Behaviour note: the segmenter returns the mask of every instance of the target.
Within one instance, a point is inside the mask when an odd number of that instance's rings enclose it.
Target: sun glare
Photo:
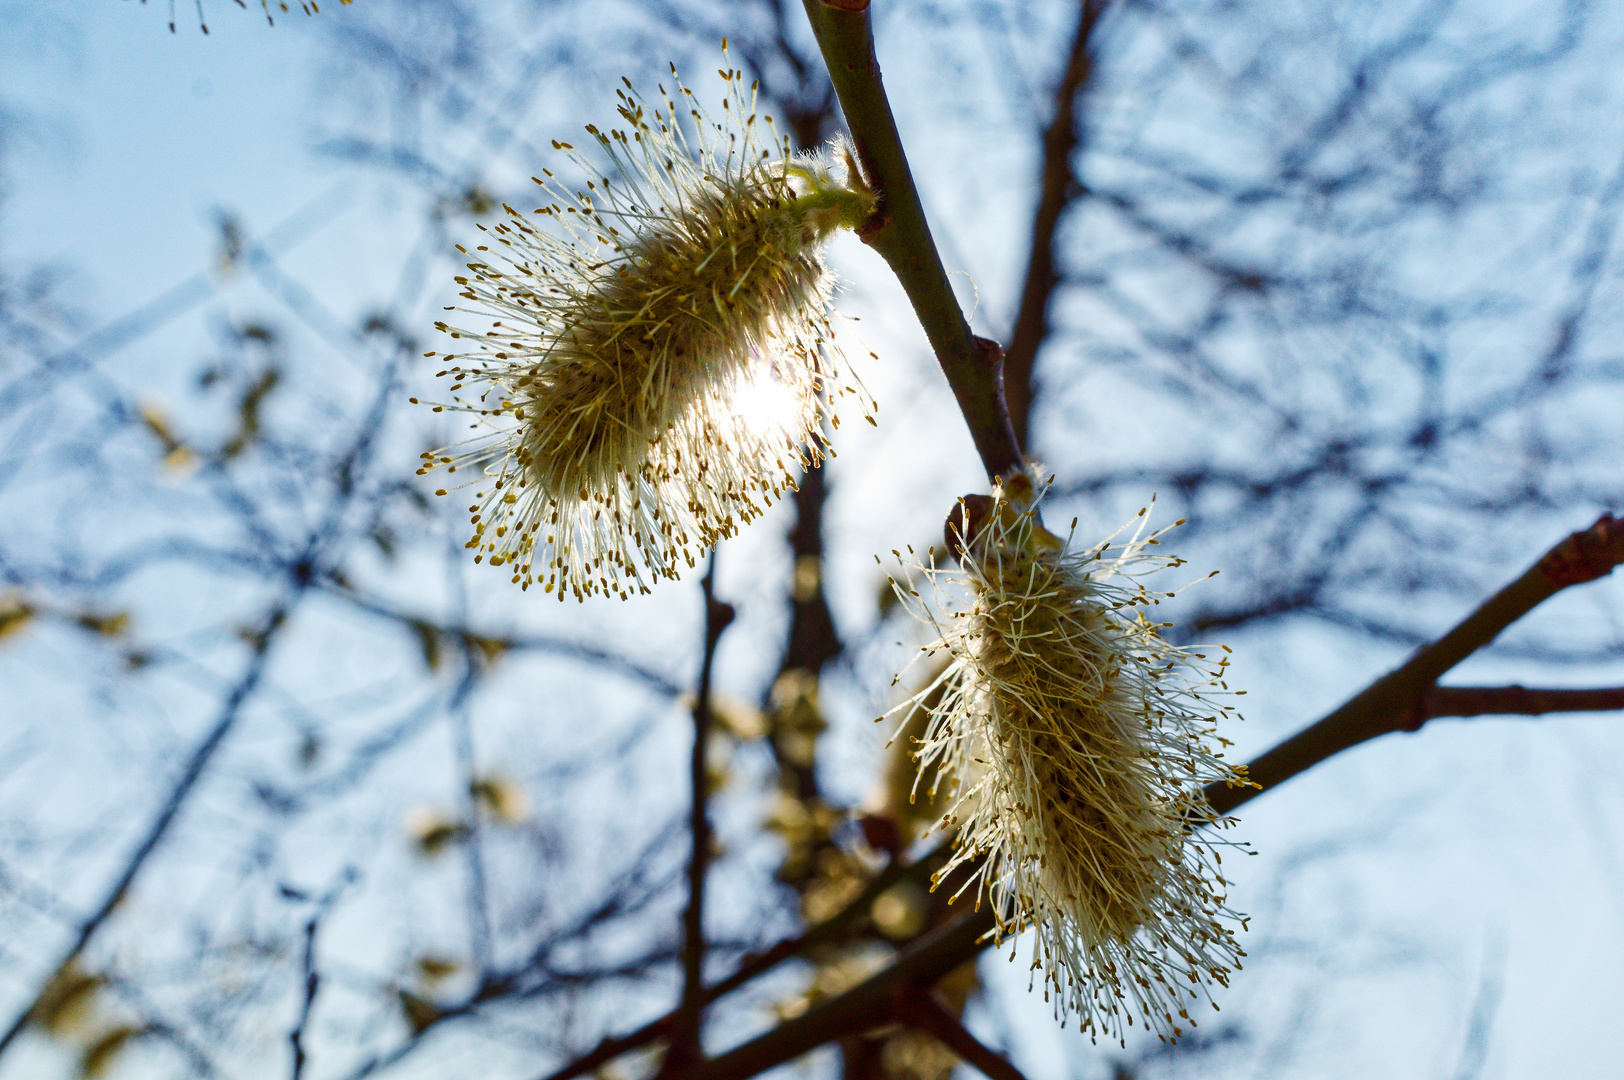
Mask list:
[[[757,366],[740,382],[731,396],[730,404],[733,412],[747,423],[751,429],[763,436],[779,436],[794,429],[799,425],[800,406],[792,390],[774,377],[765,366]]]

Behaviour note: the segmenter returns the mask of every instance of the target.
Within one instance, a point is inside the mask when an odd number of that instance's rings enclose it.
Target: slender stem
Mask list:
[[[1226,814],[1263,791],[1269,790],[1345,749],[1387,733],[1418,728],[1425,718],[1425,700],[1439,677],[1491,641],[1510,624],[1565,587],[1602,577],[1624,559],[1624,521],[1605,514],[1590,529],[1571,534],[1543,556],[1536,564],[1439,639],[1421,648],[1399,668],[1380,678],[1330,714],[1272,748],[1247,765],[1247,775],[1256,787],[1215,783],[1206,789],[1207,800],[1217,813]]]
[[[1076,102],[1094,72],[1092,37],[1107,0],[1081,0],[1078,23],[1065,68],[1055,92],[1053,117],[1042,136],[1043,156],[1038,204],[1034,213],[1029,258],[1020,304],[1004,361],[1005,396],[1013,430],[1020,442],[1028,443],[1029,416],[1032,398],[1032,372],[1036,356],[1050,332],[1048,308],[1060,276],[1055,269],[1054,241],[1062,215],[1083,190],[1076,180],[1071,160],[1080,142]]]
[[[960,1019],[942,1005],[930,991],[916,986],[907,986],[898,995],[893,1009],[898,1020],[927,1032],[940,1041],[962,1059],[992,1080],[1025,1080],[1023,1074],[1005,1058],[985,1046],[966,1029]]]
[[[900,988],[911,984],[928,987],[980,952],[983,938],[994,930],[994,917],[990,905],[983,905],[979,911],[969,912],[919,939],[905,950],[888,967],[843,994],[820,1003],[749,1042],[680,1074],[680,1080],[743,1080],[791,1060],[823,1044],[891,1022],[893,1002]]]
[[[887,261],[903,286],[958,403],[989,477],[999,477],[1022,467],[1023,459],[1003,397],[1001,350],[995,343],[973,336],[957,302],[931,235],[880,77],[866,0],[803,0],[825,60],[866,179],[880,195],[878,208],[859,234]]]
[[[744,985],[789,959],[819,945],[847,938],[866,922],[873,900],[892,886],[905,881],[924,882],[948,859],[951,846],[944,844],[913,863],[894,862],[883,870],[841,911],[797,936],[783,939],[762,953],[744,961],[734,973],[704,990],[703,999],[706,1004]],[[540,1080],[569,1080],[594,1070],[620,1056],[657,1040],[673,1027],[676,1015],[674,1011],[622,1036],[604,1039],[593,1049],[546,1076]]]
[[[1493,715],[1518,715],[1529,716],[1560,712],[1584,712],[1624,710],[1624,687],[1574,689],[1534,688],[1512,685],[1493,687],[1435,687],[1425,696],[1423,719]]]
[[[308,1057],[304,1042],[309,1021],[320,986],[320,979],[315,960],[315,944],[321,913],[317,912],[311,916],[305,927],[302,960],[303,992],[299,1014],[296,1023],[289,1036],[291,1055],[291,1080],[302,1080]]]
[[[731,607],[715,599],[714,584],[716,553],[712,551],[701,583],[705,605],[705,641],[697,692],[693,708],[694,742],[689,765],[692,794],[689,825],[693,844],[688,871],[688,903],[684,913],[682,960],[683,982],[681,1001],[671,1020],[669,1046],[662,1072],[679,1070],[701,1059],[701,1017],[706,1000],[703,979],[703,965],[707,949],[703,922],[705,889],[713,832],[708,812],[709,790],[708,751],[714,719],[711,703],[711,685],[715,654],[721,635],[734,616]]]
[[[317,964],[316,940],[322,921],[336,904],[341,895],[359,877],[356,868],[352,865],[346,867],[325,894],[318,899],[316,907],[305,926],[301,968],[303,987],[302,999],[297,1020],[289,1036],[291,1055],[291,1080],[302,1080],[308,1060],[305,1040],[321,982]]]

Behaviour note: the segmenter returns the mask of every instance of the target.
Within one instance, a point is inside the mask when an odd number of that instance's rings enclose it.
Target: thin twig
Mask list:
[[[301,969],[305,986],[299,1015],[289,1037],[292,1054],[291,1080],[301,1080],[307,1060],[304,1039],[320,985],[320,978],[316,963],[316,938],[321,920],[330,910],[346,887],[355,881],[358,874],[354,866],[346,868],[332,888],[320,898],[305,927]]]
[[[307,1059],[307,1053],[304,1046],[304,1037],[320,985],[320,977],[315,965],[315,940],[320,918],[320,911],[311,916],[305,927],[302,961],[302,973],[304,977],[304,988],[299,1015],[289,1037],[292,1058],[291,1075],[292,1080],[301,1080]]]
[[[987,1047],[965,1028],[961,1020],[941,1004],[929,990],[910,985],[899,991],[894,1006],[894,1014],[897,1020],[926,1032],[936,1038],[966,1062],[992,1080],[1025,1080],[1024,1075],[1008,1060]]]
[[[1495,687],[1434,687],[1425,698],[1423,719],[1455,717],[1463,718],[1488,715],[1508,715],[1531,716],[1565,712],[1586,712],[1624,710],[1624,687],[1576,689],[1534,688],[1512,685]]]
[[[972,911],[924,936],[901,952],[889,966],[845,993],[822,1002],[755,1039],[681,1074],[679,1080],[745,1080],[831,1041],[854,1035],[889,1021],[897,990],[906,985],[930,986],[981,951],[983,940],[994,931],[995,921],[991,905],[982,905],[979,910]]]
[[[715,654],[722,633],[733,619],[733,608],[717,600],[714,591],[716,553],[712,551],[701,583],[705,606],[705,640],[698,685],[693,708],[694,740],[690,763],[692,796],[689,825],[693,842],[688,871],[688,903],[683,917],[682,998],[670,1022],[670,1040],[662,1072],[676,1072],[701,1059],[701,1029],[704,1004],[703,965],[707,949],[704,931],[704,896],[712,839],[712,825],[708,814],[709,788],[708,751],[714,720],[710,695]]]
[[[1104,0],[1082,0],[1077,28],[1062,77],[1055,91],[1053,116],[1042,137],[1043,154],[1039,200],[1034,213],[1029,260],[1016,320],[1004,358],[1004,392],[1012,428],[1019,443],[1027,444],[1032,397],[1032,373],[1036,355],[1050,333],[1049,307],[1059,276],[1055,268],[1054,240],[1062,214],[1084,190],[1076,181],[1072,160],[1079,144],[1076,101],[1094,73],[1092,37],[1106,4]]]
[[[875,56],[867,0],[803,0],[837,94],[866,180],[880,193],[878,208],[860,234],[888,263],[904,288],[956,399],[989,476],[998,477],[1020,468],[1024,461],[1003,399],[1002,353],[996,343],[973,336],[955,297],[925,218],[881,79]]]
[[[243,707],[264,676],[270,644],[285,621],[284,611],[278,608],[271,616],[266,629],[254,637],[255,650],[246,671],[227,696],[219,716],[193,752],[142,839],[129,856],[100,904],[78,926],[69,947],[50,971],[52,977],[80,956],[90,940],[115,909],[168,832],[171,825],[187,801],[206,767],[242,714]],[[0,1037],[0,1055],[4,1054],[27,1024],[38,1002],[39,994],[34,994]]]
[[[797,936],[783,939],[765,951],[745,960],[735,972],[705,990],[704,998],[706,1005],[752,981],[783,962],[821,944],[847,938],[868,919],[872,902],[889,888],[905,881],[926,882],[950,855],[949,845],[945,843],[913,863],[893,862],[873,878],[858,895],[838,913]],[[657,1019],[626,1035],[605,1038],[592,1050],[539,1080],[569,1080],[595,1070],[619,1056],[658,1040],[670,1029],[675,1013]]]
[[[1207,801],[1218,814],[1226,814],[1263,791],[1271,789],[1345,749],[1387,733],[1418,728],[1425,715],[1425,701],[1439,677],[1495,638],[1503,630],[1540,603],[1570,585],[1580,584],[1606,575],[1624,559],[1624,521],[1607,514],[1589,529],[1569,535],[1524,573],[1442,637],[1420,649],[1399,668],[1377,680],[1336,710],[1248,763],[1246,776],[1256,786],[1232,786],[1219,782],[1206,788]]]

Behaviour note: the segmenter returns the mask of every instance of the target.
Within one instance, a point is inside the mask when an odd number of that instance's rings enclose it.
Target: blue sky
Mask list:
[[[1279,960],[1267,981],[1238,979],[1234,995],[1289,1027],[1296,1003],[1314,996],[1312,1071],[1279,1076],[1452,1076],[1459,1040],[1437,1035],[1439,1025],[1460,1025],[1487,963],[1502,949],[1508,966],[1484,1077],[1605,1077],[1616,1064],[1610,1034],[1624,1008],[1624,806],[1614,767],[1624,743],[1613,719],[1438,723],[1417,737],[1392,737],[1327,764],[1248,808],[1246,835],[1263,854],[1238,906],[1270,911],[1269,883],[1287,857],[1329,868],[1281,898]],[[164,4],[79,0],[48,4],[0,1],[0,101],[19,119],[5,162],[10,189],[0,212],[0,251],[9,267],[59,266],[66,275],[61,295],[86,331],[207,270],[216,290],[187,316],[109,358],[104,369],[137,399],[182,401],[219,324],[267,309],[266,293],[243,275],[214,274],[221,211],[236,215],[254,236],[312,208],[323,223],[284,256],[282,267],[345,326],[391,302],[403,262],[420,236],[423,206],[409,188],[310,151],[326,117],[345,112],[345,102],[324,100],[320,74],[333,59],[316,22],[294,14],[268,28],[258,13],[215,2],[205,37],[182,2],[172,36]],[[882,434],[859,433],[841,455],[851,483],[833,509],[847,533],[832,557],[869,575],[873,551],[896,547],[897,488],[935,505],[959,491],[970,460],[961,446],[896,473],[850,465],[871,451],[899,455],[940,422],[941,388],[919,389],[926,377],[902,365],[867,380],[882,400]],[[1400,657],[1395,649],[1350,643],[1331,632],[1306,631],[1284,645],[1238,641],[1238,674],[1258,686],[1241,748],[1256,749],[1339,700]],[[856,247],[842,254],[875,351],[907,352],[895,298]],[[1025,1066],[1035,1080],[1061,1077],[1069,1050],[1039,1001],[1010,986],[1011,1023],[1027,1035]],[[1624,604],[1624,582],[1613,580],[1564,601],[1562,615],[1604,628]],[[772,662],[769,655],[739,643],[730,677],[742,691]],[[1475,661],[1459,681],[1539,678],[1538,668]],[[855,768],[875,751],[865,715],[840,752]],[[996,964],[993,979],[1024,984],[1024,965]],[[602,624],[618,634],[648,615],[605,615]],[[866,575],[840,603],[855,611],[873,583]],[[742,568],[755,558],[749,539],[724,554]],[[733,588],[770,592],[738,568]],[[844,706],[854,719],[867,705],[854,692]],[[413,311],[426,335],[434,303]],[[1559,533],[1532,539],[1529,557]],[[1272,1075],[1262,1046],[1257,1075]],[[914,69],[898,57],[899,83]],[[999,282],[984,275],[989,302]]]

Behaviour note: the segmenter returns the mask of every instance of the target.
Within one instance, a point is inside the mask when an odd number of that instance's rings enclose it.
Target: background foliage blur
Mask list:
[[[536,1076],[670,1008],[677,988],[692,692],[713,660],[717,847],[707,917],[712,975],[843,906],[925,822],[878,716],[923,632],[895,617],[873,554],[930,543],[954,497],[982,487],[979,466],[904,298],[855,239],[835,251],[881,427],[837,433],[838,460],[716,556],[713,594],[737,613],[709,658],[699,573],[626,605],[524,597],[464,557],[464,507],[413,476],[418,453],[457,439],[454,425],[405,399],[435,397],[432,324],[452,295],[453,249],[506,201],[522,209],[553,140],[609,119],[615,85],[716,68],[722,35],[803,146],[838,131],[827,79],[798,5],[364,0],[308,20],[215,4],[204,39],[181,4],[172,38],[158,5],[0,5],[8,61],[0,104],[0,507],[0,1020],[20,1022],[0,1075]],[[1223,570],[1175,605],[1181,635],[1230,643],[1252,704],[1235,738],[1243,758],[1318,715],[1443,629],[1565,533],[1624,503],[1624,256],[1616,235],[1624,191],[1623,14],[1604,4],[953,1],[875,5],[879,54],[934,230],[978,332],[1007,344],[1015,420],[1088,538],[1106,535],[1154,494],[1193,573]],[[971,1028],[1033,1076],[1601,1076],[1624,991],[1624,796],[1609,765],[1624,751],[1617,714],[1440,723],[1354,751],[1246,807],[1236,906],[1253,914],[1250,962],[1198,1039],[1097,1048],[1056,1025],[1015,967],[989,956],[942,987]],[[940,899],[908,885],[882,893],[861,928],[713,1007],[706,1044],[720,1050],[868,973],[942,915]],[[1612,578],[1560,596],[1459,673],[1463,682],[1624,683],[1624,590]],[[955,1060],[927,1037],[886,1030],[810,1060],[817,1074],[940,1078]],[[608,1075],[643,1075],[656,1059],[631,1056]]]

